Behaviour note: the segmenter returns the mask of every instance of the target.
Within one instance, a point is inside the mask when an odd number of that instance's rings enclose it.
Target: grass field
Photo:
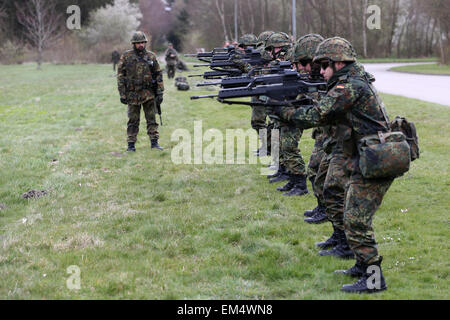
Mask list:
[[[188,96],[208,92],[195,89],[188,92],[176,92],[172,80],[166,80],[160,143],[165,151],[151,151],[143,120],[135,154],[126,154],[126,107],[120,104],[112,67],[108,65],[43,66],[43,71],[37,71],[35,65],[27,64],[19,66],[1,66],[0,93],[0,286],[0,299],[449,299],[449,190],[450,108],[429,103],[383,94],[390,116],[404,115],[416,123],[420,138],[421,158],[413,163],[409,173],[395,181],[373,221],[380,251],[384,258],[383,269],[389,289],[376,295],[350,295],[339,292],[341,286],[355,280],[333,274],[333,270],[351,267],[353,262],[318,256],[314,243],[325,239],[332,233],[330,224],[314,226],[303,223],[303,212],[316,204],[313,195],[294,198],[283,197],[259,172],[262,165],[175,165],[171,160],[171,151],[179,142],[170,140],[174,129],[184,128],[193,133],[194,121],[203,120],[203,131],[212,128],[221,130],[251,127],[249,107],[225,106],[211,100],[191,101]],[[80,269],[80,290],[70,290],[66,284],[73,278],[66,268],[73,265]],[[307,130],[301,143],[302,153],[307,160],[314,144]],[[20,196],[31,189],[46,190],[48,195],[35,199],[24,199]]]
[[[397,67],[390,69],[393,71],[398,71],[412,73],[426,74],[437,75],[450,75],[450,65],[432,64],[426,64],[424,65],[415,65],[409,66]]]

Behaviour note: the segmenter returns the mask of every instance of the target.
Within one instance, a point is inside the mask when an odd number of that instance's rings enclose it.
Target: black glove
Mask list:
[[[155,98],[156,103],[160,105],[163,101],[163,94],[158,94]]]
[[[269,105],[271,106],[267,106],[266,109],[267,114],[279,117],[281,114],[281,110],[282,106],[277,106]]]
[[[121,103],[124,104],[128,104],[127,98],[125,98],[121,97],[120,100]]]

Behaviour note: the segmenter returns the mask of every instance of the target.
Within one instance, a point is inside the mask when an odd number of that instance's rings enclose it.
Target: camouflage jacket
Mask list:
[[[176,50],[174,49],[170,49],[170,48],[166,50],[165,55],[165,60],[167,64],[171,64],[172,65],[177,63],[178,59],[178,54]]]
[[[138,105],[146,102],[152,99],[157,95],[163,93],[164,89],[162,73],[158,62],[154,53],[146,50],[140,53],[135,50],[128,50],[121,57],[118,66],[118,73],[117,77],[118,83],[118,88],[121,98],[127,99],[129,104]]]
[[[348,144],[351,153],[355,150],[354,145],[361,137],[379,132],[387,132],[389,127],[383,114],[384,110],[384,106],[371,82],[370,75],[365,72],[363,67],[357,63],[352,63],[335,73],[328,83],[327,95],[323,97],[318,104],[296,108],[281,108],[281,118],[292,123],[304,129],[314,127],[336,124],[336,131],[332,134],[337,144],[332,148],[336,151],[345,151]]]

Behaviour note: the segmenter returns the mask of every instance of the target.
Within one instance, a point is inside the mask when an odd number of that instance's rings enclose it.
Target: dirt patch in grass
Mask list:
[[[27,199],[38,198],[44,196],[48,194],[47,191],[43,190],[31,190],[27,192],[22,194],[22,198]]]

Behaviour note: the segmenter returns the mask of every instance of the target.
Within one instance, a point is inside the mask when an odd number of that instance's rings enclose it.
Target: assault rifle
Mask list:
[[[283,106],[289,104],[304,104],[308,99],[296,99],[297,96],[302,93],[306,94],[316,92],[325,92],[327,83],[319,80],[313,80],[307,79],[302,75],[295,72],[287,72],[286,74],[279,76],[276,83],[260,84],[264,82],[263,77],[271,77],[265,76],[255,77],[250,84],[245,87],[223,89],[217,94],[201,96],[192,96],[191,100],[206,98],[216,98],[219,102],[232,105],[232,104],[255,106]],[[236,101],[230,99],[249,97],[260,97],[265,96],[265,101]]]
[[[231,69],[227,69],[219,71],[209,71],[199,75],[190,75],[187,77],[202,77],[205,79],[222,79],[222,77],[237,77],[242,76],[243,72],[242,71],[238,69],[230,68]]]
[[[213,51],[194,54],[184,54],[185,57],[194,57],[202,61],[206,62],[210,62],[211,60],[214,56],[219,57],[229,57],[230,54],[234,54],[235,50],[234,46],[229,46],[225,48],[215,48],[212,50]]]
[[[252,69],[247,75],[240,76],[236,77],[230,77],[224,78],[219,81],[213,82],[206,82],[197,84],[198,87],[211,86],[216,85],[220,85],[221,88],[225,89],[243,87],[249,85],[253,80],[252,76],[259,75],[256,79],[257,84],[267,84],[281,82],[283,78],[287,78],[289,74],[297,74],[297,72],[290,70],[291,66],[291,62],[281,62],[278,65],[270,67],[260,67]]]
[[[209,67],[214,70],[218,71],[217,68],[236,68],[239,66],[232,60],[237,59],[243,63],[247,63],[253,66],[261,66],[266,64],[270,62],[262,57],[260,52],[254,49],[250,48],[246,49],[244,54],[236,54],[232,55],[227,59],[221,60],[223,59],[212,59],[210,63],[206,64],[198,64],[193,67]]]

